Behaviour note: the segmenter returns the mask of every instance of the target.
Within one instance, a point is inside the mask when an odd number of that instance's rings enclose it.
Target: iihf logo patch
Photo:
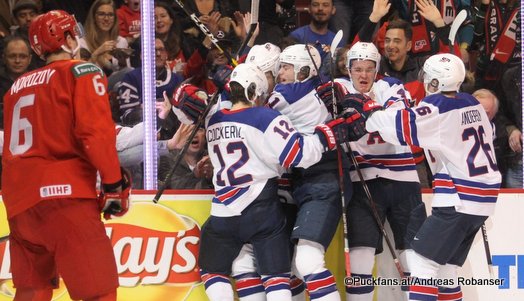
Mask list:
[[[71,195],[72,193],[72,189],[70,184],[67,184],[63,185],[55,185],[45,186],[40,188],[40,197],[44,198],[47,197],[60,196]]]

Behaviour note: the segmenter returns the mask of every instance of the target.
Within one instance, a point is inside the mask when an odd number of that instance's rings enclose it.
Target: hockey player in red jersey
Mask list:
[[[3,150],[3,199],[6,206],[10,232],[11,270],[16,291],[15,300],[51,300],[53,289],[57,287],[61,276],[72,298],[94,301],[115,301],[118,284],[117,270],[111,244],[100,218],[100,211],[107,217],[126,214],[128,208],[129,184],[123,177],[115,148],[115,132],[106,91],[107,80],[102,71],[95,65],[74,59],[78,53],[78,32],[75,18],[62,11],[51,11],[34,19],[29,30],[29,39],[34,52],[46,61],[46,66],[25,74],[18,78],[4,97],[5,119],[5,142]],[[103,192],[98,198],[96,190],[97,170],[101,177]]]
[[[487,217],[494,213],[501,180],[495,158],[492,127],[483,107],[471,94],[457,92],[465,76],[465,68],[460,58],[451,54],[437,54],[427,59],[424,65],[422,78],[428,95],[416,107],[400,110],[382,109],[371,100],[358,101],[353,97],[348,105],[356,109],[366,119],[365,128],[368,132],[378,131],[384,140],[397,145],[413,145],[423,147],[434,178],[433,187],[432,214],[424,222],[411,243],[414,252],[409,254],[407,258],[411,266],[411,275],[414,280],[410,287],[409,300],[462,300],[462,294],[458,285],[457,270],[465,261],[476,234]],[[452,280],[440,287],[436,286],[435,278]]]

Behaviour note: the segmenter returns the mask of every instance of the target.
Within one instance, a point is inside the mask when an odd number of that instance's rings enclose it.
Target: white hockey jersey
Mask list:
[[[215,196],[212,201],[211,216],[231,216],[240,215],[242,211],[257,198],[269,179],[280,176],[284,168],[297,167],[307,168],[320,160],[324,149],[317,135],[301,136],[287,117],[270,108],[254,107],[235,111],[223,110],[217,111],[207,120],[206,133],[209,155],[214,168],[213,182],[215,187]]]
[[[365,135],[357,141],[349,143],[352,151],[359,164],[360,169],[365,180],[375,179],[380,177],[398,181],[415,182],[419,182],[416,166],[410,147],[395,145],[383,140],[379,133],[374,131]],[[397,110],[407,108],[412,98],[398,78],[386,77],[375,82],[372,87],[370,92],[366,94],[385,107],[391,108],[391,110]],[[343,78],[339,78],[334,81],[341,83],[347,89],[349,93],[358,94],[351,81]],[[350,170],[350,175],[353,182],[361,181],[353,165]]]
[[[268,101],[268,105],[282,114],[287,116],[293,123],[298,132],[305,135],[312,135],[316,126],[321,123],[324,123],[331,118],[325,106],[316,93],[316,88],[321,82],[317,79],[313,78],[304,82],[299,82],[288,84],[277,84]]]
[[[435,179],[433,184],[434,194],[432,207],[454,206],[458,212],[475,215],[486,216],[493,214],[501,181],[501,177],[496,162],[493,144],[493,134],[490,122],[483,108],[473,96],[465,93],[458,93],[455,98],[449,98],[441,94],[432,95],[424,98],[418,106],[410,109],[397,111],[388,109],[374,113],[366,124],[366,130],[371,131],[378,131],[386,141],[400,145],[416,145],[425,149],[426,155]]]

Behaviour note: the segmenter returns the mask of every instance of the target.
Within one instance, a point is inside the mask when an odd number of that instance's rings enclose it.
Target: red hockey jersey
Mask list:
[[[116,183],[121,177],[116,148],[115,128],[111,118],[108,96],[106,91],[107,79],[99,67],[90,63],[72,60],[60,60],[25,74],[17,79],[4,97],[4,121],[3,172],[2,179],[3,197],[9,218],[33,206],[42,200],[61,198],[96,198],[97,169],[99,172],[103,183]]]

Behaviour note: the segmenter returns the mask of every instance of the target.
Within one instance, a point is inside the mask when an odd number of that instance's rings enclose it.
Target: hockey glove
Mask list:
[[[347,137],[339,137],[339,141],[341,142],[356,141],[368,133],[365,127],[365,120],[360,113],[355,110],[350,108],[343,113],[342,117],[347,125]],[[343,140],[347,138],[349,140]]]
[[[188,84],[184,84],[175,90],[171,104],[173,105],[172,109],[175,114],[182,123],[191,125],[195,123],[202,114],[206,108],[207,104],[207,100],[208,96],[206,92],[202,90],[195,86]]]
[[[121,168],[122,179],[119,182],[111,184],[103,184],[102,186],[103,190],[98,197],[98,201],[99,207],[102,213],[103,213],[104,219],[108,220],[115,216],[119,217],[124,215],[128,212],[130,204],[129,199],[130,192],[131,188],[131,177],[128,171],[122,167]]]
[[[222,66],[218,66],[216,72],[215,71],[212,77],[213,84],[214,83],[217,87],[218,89],[222,88],[226,91],[230,91],[229,87],[229,83],[230,79],[233,69],[234,68],[228,65],[220,65]]]
[[[367,96],[362,94],[347,94],[341,102],[342,107],[345,112],[349,108],[356,110],[364,119],[364,121],[368,119],[375,111],[384,110],[382,106]]]
[[[333,114],[333,91],[335,91],[337,97],[342,97],[348,93],[346,88],[341,84],[337,82],[334,82],[332,87],[332,82],[328,82],[316,88],[317,94],[321,100],[325,105],[330,114]],[[340,112],[341,110],[339,107],[338,111]]]
[[[315,134],[319,136],[321,143],[324,145],[325,151],[334,149],[336,147],[337,143],[349,141],[348,124],[354,120],[348,117],[349,118],[338,118],[330,121],[326,124],[321,124],[316,126],[315,130]],[[356,115],[355,118],[359,118]]]
[[[324,147],[324,151],[333,150],[336,146],[336,140],[333,132],[331,127],[330,128],[329,123],[327,124],[320,124],[315,127],[315,134],[318,136],[321,143]],[[330,122],[331,123],[333,123],[332,126],[335,126],[334,122],[338,120],[338,119]],[[341,120],[343,121],[343,119],[339,119]]]

